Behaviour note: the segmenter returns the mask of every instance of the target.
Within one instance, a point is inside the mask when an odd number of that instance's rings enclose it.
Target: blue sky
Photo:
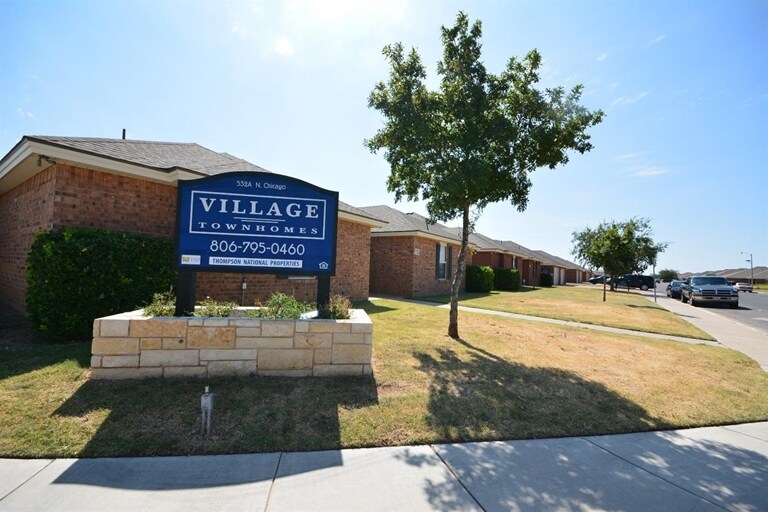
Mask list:
[[[586,155],[573,154],[567,166],[536,171],[528,207],[524,213],[505,203],[488,207],[476,225],[479,232],[571,259],[572,232],[608,220],[626,220],[633,216],[650,217],[656,240],[670,243],[657,268],[697,271],[749,267],[740,251],[753,253],[755,266],[768,264],[768,177],[765,164],[768,134],[768,2],[762,0],[682,1],[319,1],[217,2],[3,0],[0,4],[0,153],[5,154],[25,135],[120,137],[123,127],[132,139],[192,142],[240,157],[275,172],[291,175],[340,192],[341,200],[357,206],[387,204],[404,211],[426,212],[423,203],[395,203],[385,184],[389,169],[382,156],[371,154],[362,144],[382,123],[378,113],[366,107],[368,94],[389,73],[381,48],[396,41],[417,48],[430,72],[429,83],[436,87],[435,63],[441,58],[439,26],[452,24],[459,9],[483,23],[483,59],[490,72],[500,72],[508,59],[537,48],[544,57],[541,87],[584,85],[583,104],[606,111],[604,122],[592,130],[594,149]]]

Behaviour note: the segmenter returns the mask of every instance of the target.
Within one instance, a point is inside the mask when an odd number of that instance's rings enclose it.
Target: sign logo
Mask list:
[[[177,266],[200,270],[211,270],[310,275],[335,275],[336,226],[338,215],[338,194],[290,177],[269,173],[237,172],[223,174],[197,180],[179,182],[177,214]]]

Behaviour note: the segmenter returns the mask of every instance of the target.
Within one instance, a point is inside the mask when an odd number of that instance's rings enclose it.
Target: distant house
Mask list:
[[[479,233],[470,233],[468,241],[472,244],[473,248],[471,259],[471,265],[485,265],[495,269],[500,268],[515,268],[515,255],[499,242]],[[458,229],[456,233],[460,236],[462,230]]]
[[[572,262],[540,250],[533,251],[540,255],[543,261],[542,268],[553,275],[555,285],[570,283],[580,283],[589,279],[592,276],[590,271]]]
[[[393,295],[407,298],[450,293],[451,280],[458,261],[461,239],[452,229],[438,223],[430,225],[425,217],[414,213],[404,213],[391,207],[380,205],[359,208],[369,217],[384,220],[386,225],[372,228],[371,236],[369,289],[371,294]]]
[[[513,268],[520,270],[521,281],[524,286],[538,286],[540,282],[540,278],[542,259],[537,253],[513,241],[501,241],[502,246],[510,253],[514,255],[514,263]]]
[[[69,137],[26,136],[0,160],[0,301],[24,312],[27,289],[25,263],[37,232],[73,226],[89,227],[173,237],[175,232],[177,185],[179,179],[194,179],[232,171],[269,172],[258,166],[225,153],[219,153],[196,144],[130,140]],[[360,300],[368,298],[371,229],[385,225],[382,221],[350,205],[340,202],[337,229],[337,271],[331,282],[331,291]],[[303,300],[314,300],[317,283],[313,280],[290,281],[266,274],[199,273],[197,283],[197,296],[236,301],[241,299],[242,279],[247,278],[246,304],[266,298],[274,291],[294,293]]]

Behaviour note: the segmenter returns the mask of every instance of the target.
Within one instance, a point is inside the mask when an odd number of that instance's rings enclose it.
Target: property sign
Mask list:
[[[338,193],[320,188],[300,180],[278,174],[255,172],[233,172],[200,179],[179,181],[177,211],[177,267],[194,271],[248,272],[293,275],[335,275],[336,230],[338,214]]]

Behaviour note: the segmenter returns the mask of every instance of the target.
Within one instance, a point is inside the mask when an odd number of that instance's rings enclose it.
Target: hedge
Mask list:
[[[494,270],[494,289],[502,291],[517,291],[520,289],[521,279],[519,270],[508,268],[498,268]]]
[[[176,281],[172,241],[167,238],[86,228],[66,228],[62,230],[39,233],[34,241],[27,263],[27,312],[30,323],[42,333],[56,340],[86,340],[92,338],[92,325],[95,318],[136,309],[150,302],[154,293],[168,290]]]
[[[492,268],[488,266],[484,266],[468,265],[466,268],[467,275],[466,282],[466,292],[473,292],[488,293],[493,289],[494,281],[494,272]]]
[[[549,273],[544,273],[543,271],[540,275],[540,286],[543,287],[552,287],[554,283],[554,278],[553,274]]]

